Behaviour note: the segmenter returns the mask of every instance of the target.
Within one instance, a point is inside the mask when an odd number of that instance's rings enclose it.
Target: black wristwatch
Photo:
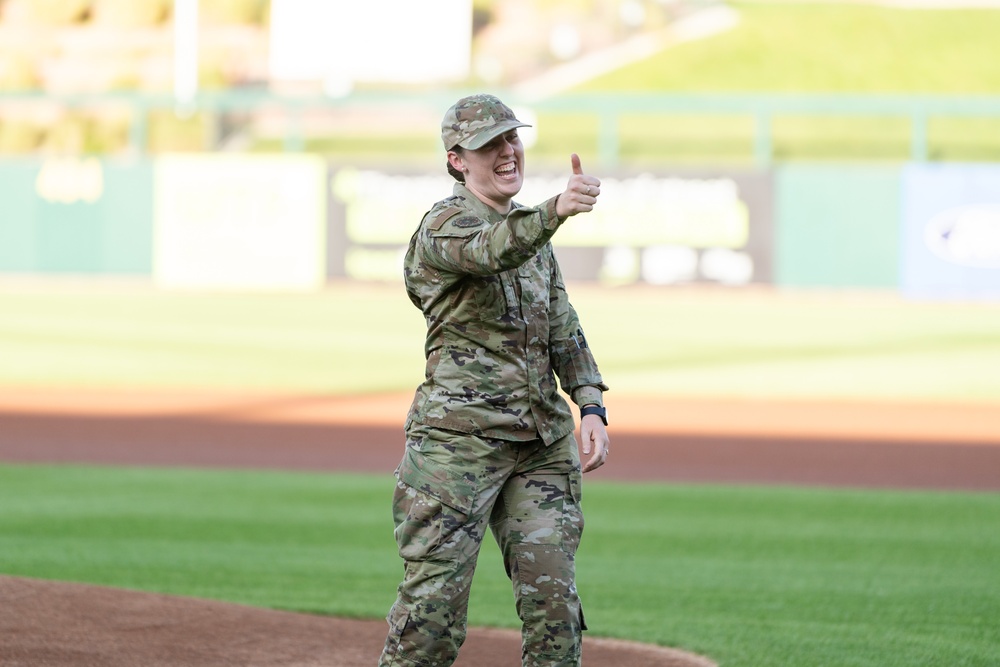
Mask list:
[[[599,416],[606,427],[608,423],[607,411],[605,407],[591,404],[592,405],[587,405],[581,408],[580,412],[581,420],[583,416],[593,414]]]

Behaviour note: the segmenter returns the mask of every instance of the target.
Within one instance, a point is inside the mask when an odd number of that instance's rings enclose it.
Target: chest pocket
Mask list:
[[[474,293],[473,299],[476,305],[477,319],[481,321],[489,321],[498,319],[510,313],[517,310],[518,300],[514,284],[516,277],[516,271],[508,271],[501,274],[470,278],[468,286]]]

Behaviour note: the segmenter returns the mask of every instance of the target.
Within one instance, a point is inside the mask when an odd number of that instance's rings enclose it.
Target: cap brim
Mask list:
[[[506,120],[489,129],[477,134],[466,142],[458,144],[463,148],[470,150],[475,150],[483,146],[496,137],[513,129],[524,127],[531,127],[531,125],[515,120]]]

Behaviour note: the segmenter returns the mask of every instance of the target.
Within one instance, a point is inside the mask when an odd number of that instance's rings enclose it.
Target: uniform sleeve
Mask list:
[[[455,208],[429,214],[429,218],[421,228],[417,242],[421,249],[421,260],[436,270],[459,274],[492,275],[519,266],[533,257],[544,246],[557,230],[562,222],[555,210],[556,197],[539,206],[513,209],[502,223],[491,224],[487,219],[478,217],[469,211]]]
[[[603,406],[602,394],[609,389],[604,382],[575,310],[569,300],[558,264],[550,245],[547,251],[552,254],[551,261],[552,271],[550,293],[550,332],[549,345],[552,365],[562,388],[577,405],[595,404]]]

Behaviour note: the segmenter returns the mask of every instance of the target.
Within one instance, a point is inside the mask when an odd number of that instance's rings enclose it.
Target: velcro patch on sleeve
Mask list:
[[[470,228],[480,226],[486,222],[484,220],[475,216],[463,216],[463,217],[456,219],[452,224],[457,227],[464,228]]]
[[[439,230],[444,224],[448,220],[456,215],[465,211],[466,210],[458,207],[447,207],[436,214],[432,220],[428,224],[428,228],[435,231]]]

